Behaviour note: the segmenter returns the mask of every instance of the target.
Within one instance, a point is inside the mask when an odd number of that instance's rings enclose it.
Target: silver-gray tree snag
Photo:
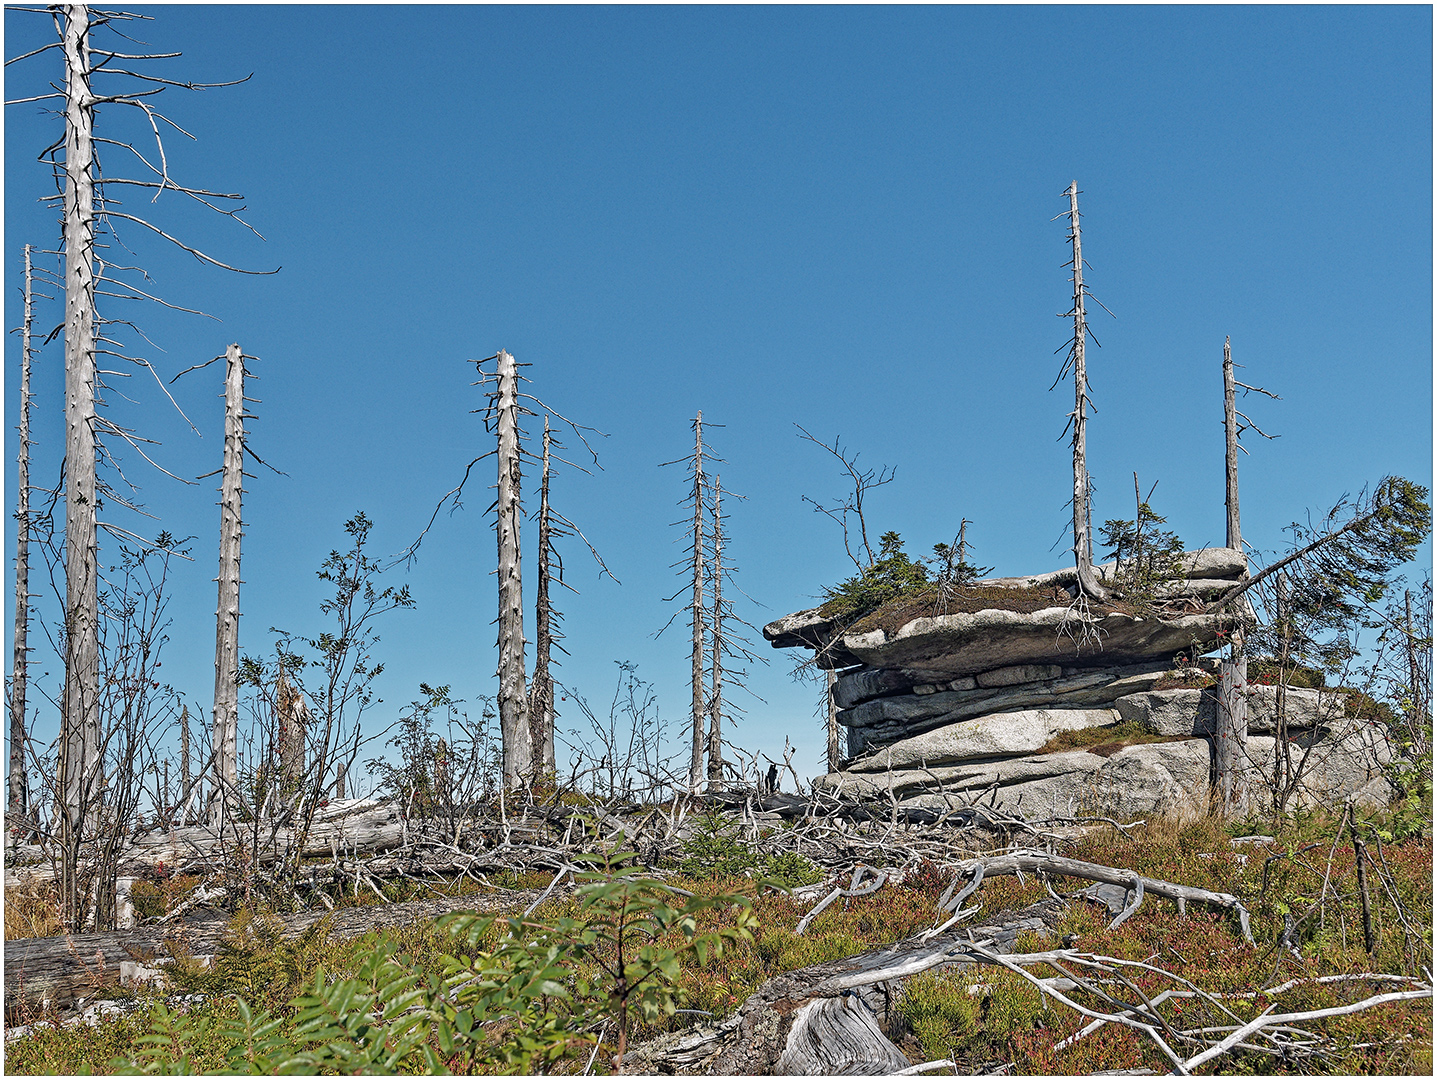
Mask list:
[[[516,789],[533,774],[532,742],[526,690],[524,621],[520,537],[522,469],[519,424],[518,366],[513,356],[501,348],[498,354],[495,412],[498,443],[497,511],[499,692],[498,702],[506,786]]]
[[[1083,262],[1077,185],[1075,179],[1065,193],[1070,200],[1069,221],[1069,241],[1073,249],[1072,261],[1073,307],[1063,317],[1072,317],[1074,330],[1064,374],[1069,366],[1074,371],[1075,407],[1071,415],[1073,460],[1073,542],[1079,587],[1082,593],[1095,600],[1104,601],[1111,599],[1110,591],[1099,582],[1093,568],[1093,554],[1090,501],[1092,487],[1086,463],[1086,421],[1089,405],[1085,345],[1091,333],[1087,325],[1085,307],[1086,289],[1083,278]]]
[[[704,455],[702,413],[700,409],[694,421],[695,447],[693,462],[693,539],[691,556],[692,574],[692,598],[690,606],[692,637],[691,670],[691,756],[688,776],[690,793],[698,793],[703,781],[705,710],[704,673],[705,645],[704,573],[705,502]]]
[[[76,851],[99,770],[99,674],[97,545],[95,280],[94,97],[90,90],[89,11],[75,4],[65,9],[63,49],[66,78],[64,155],[63,240],[65,259],[66,600],[64,618],[65,664],[60,743],[60,830],[62,847]],[[64,859],[69,873],[61,888],[71,910],[77,885],[70,859]]]
[[[28,640],[30,605],[29,582],[29,541],[31,528],[29,502],[29,454],[31,442],[29,428],[34,282],[31,244],[24,245],[25,272],[20,395],[19,444],[17,479],[17,531],[14,647],[10,707],[10,738],[7,813],[19,821],[28,813],[28,789],[26,759],[26,731]]]
[[[215,786],[212,813],[217,821],[226,817],[226,805],[234,803],[238,779],[238,694],[241,545],[243,533],[242,511],[245,441],[245,357],[239,345],[231,343],[226,350],[225,409],[225,430],[220,507],[220,527],[214,695],[212,717]]]
[[[1248,729],[1247,668],[1243,622],[1235,621],[1230,640],[1230,655],[1221,664],[1216,717],[1215,746],[1216,789],[1225,815],[1240,816],[1248,806],[1241,780],[1245,767]],[[1224,343],[1223,356],[1227,547],[1243,551],[1238,488],[1238,425],[1235,400],[1236,388],[1229,336]]]
[[[537,768],[548,775],[556,769],[554,738],[554,685],[551,669],[555,632],[555,614],[550,597],[550,586],[553,575],[553,529],[549,498],[553,439],[548,414],[544,420],[538,529],[539,534],[535,610],[535,660],[533,676],[530,685],[529,714],[533,760]]]

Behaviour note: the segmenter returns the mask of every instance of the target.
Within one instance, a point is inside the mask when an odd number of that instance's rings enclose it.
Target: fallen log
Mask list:
[[[138,960],[153,964],[156,959],[210,955],[219,952],[233,919],[227,914],[209,913],[170,923],[152,923],[126,931],[7,940],[4,952],[4,1002],[7,1016],[23,1005],[62,1008],[71,1006],[77,999],[90,999],[118,982],[121,963]],[[283,937],[294,938],[326,917],[328,933],[338,937],[355,937],[383,927],[406,927],[456,911],[520,912],[539,895],[537,890],[499,890],[489,893],[432,900],[307,912],[275,920]]]
[[[624,1071],[635,1073],[726,1075],[887,1075],[909,1066],[906,1058],[881,1030],[904,980],[923,970],[983,961],[985,957],[969,950],[974,941],[982,941],[985,953],[1010,953],[1019,932],[1045,932],[1062,905],[1057,901],[1047,900],[984,925],[954,931],[923,941],[917,938],[776,976],[753,993],[734,1015],[716,1025],[705,1025],[665,1035],[625,1054]]]

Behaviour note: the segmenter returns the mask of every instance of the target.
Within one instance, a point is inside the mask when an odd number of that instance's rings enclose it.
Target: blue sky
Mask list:
[[[1392,472],[1432,483],[1432,32],[1430,7],[140,7],[168,78],[248,83],[198,94],[167,90],[159,103],[196,141],[171,134],[166,151],[180,181],[243,194],[264,241],[165,197],[153,219],[230,263],[283,270],[270,278],[228,275],[127,232],[161,296],[222,320],[135,309],[161,372],[176,373],[238,341],[258,360],[251,447],[289,477],[259,473],[246,494],[242,648],[263,653],[271,625],[310,635],[319,629],[317,567],[356,510],[371,516],[379,552],[401,550],[485,442],[469,361],[508,348],[552,407],[602,431],[603,472],[558,479],[554,499],[597,545],[623,586],[607,581],[573,548],[562,680],[601,706],[612,692],[617,659],[653,682],[675,738],[686,718],[688,656],[681,626],[654,640],[680,582],[682,473],[658,464],[685,454],[696,409],[711,423],[729,503],[744,617],[756,625],[803,606],[849,572],[837,529],[801,501],[843,493],[835,463],[796,437],[795,422],[898,473],[871,501],[871,527],[900,530],[915,555],[952,536],[966,516],[977,560],[1008,574],[1062,565],[1072,473],[1062,430],[1072,391],[1054,390],[1068,298],[1062,190],[1079,180],[1090,289],[1118,318],[1095,312],[1089,445],[1098,520],[1131,514],[1133,471],[1190,547],[1224,540],[1220,361],[1226,334],[1246,380],[1282,394],[1246,410],[1279,440],[1255,444],[1242,465],[1244,536],[1270,550],[1286,524]],[[432,532],[407,579],[418,605],[383,622],[382,722],[427,680],[468,699],[494,692],[494,546],[483,487]],[[212,483],[183,487],[127,458],[155,522],[126,527],[195,536],[196,562],[177,571],[165,672],[206,708],[212,691],[217,513]],[[6,108],[6,327],[18,327],[21,245],[56,246],[54,214],[35,203],[49,181],[34,157],[60,130],[37,104]],[[203,435],[197,439],[150,386],[115,404],[116,417],[161,440],[161,463],[191,478],[220,466],[223,374],[219,365],[181,379],[176,395]],[[776,756],[788,735],[809,775],[822,756],[811,688],[790,682],[788,657],[766,647],[736,742]],[[37,356],[34,481],[48,484],[61,446],[62,353],[57,342]],[[6,352],[6,505],[13,507],[19,344],[12,334]],[[54,51],[8,69],[7,99],[38,93],[59,73]],[[46,17],[6,12],[7,56],[50,40]],[[133,116],[102,108],[99,133],[139,139]]]

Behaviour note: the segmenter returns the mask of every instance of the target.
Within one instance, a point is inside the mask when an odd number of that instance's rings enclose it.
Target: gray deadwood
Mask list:
[[[698,411],[694,424],[695,436],[692,541],[692,598],[690,607],[692,636],[691,673],[691,757],[689,771],[689,789],[696,794],[701,788],[704,774],[705,722],[704,652],[705,648],[704,568],[704,450],[702,432],[702,412]]]
[[[531,775],[533,766],[532,744],[526,688],[524,624],[520,548],[521,460],[517,361],[505,350],[498,351],[496,405],[498,474],[497,483],[498,605],[499,692],[498,699],[505,782],[511,789],[519,786]]]
[[[234,799],[237,781],[238,714],[239,607],[243,488],[245,359],[239,344],[230,344],[226,352],[225,411],[225,436],[220,508],[220,536],[214,694],[212,715],[215,779],[213,816],[224,815],[226,804]]]
[[[30,605],[28,587],[28,550],[30,530],[29,492],[29,448],[30,375],[32,352],[33,298],[32,245],[24,246],[25,269],[17,485],[17,533],[14,649],[10,709],[11,713],[7,813],[20,820],[28,812],[28,788],[25,756],[26,734],[28,635]]]
[[[1248,714],[1247,687],[1247,661],[1242,627],[1238,623],[1232,632],[1230,656],[1222,661],[1217,704],[1215,739],[1215,768],[1216,790],[1224,814],[1231,817],[1241,816],[1248,808],[1246,793],[1242,785],[1247,756]],[[1235,400],[1236,386],[1229,338],[1225,338],[1223,353],[1227,545],[1234,550],[1242,550],[1238,486],[1238,421]]]
[[[538,527],[539,533],[535,611],[535,664],[529,691],[529,715],[533,762],[547,774],[556,769],[554,738],[554,684],[551,672],[553,637],[553,610],[550,596],[553,532],[549,500],[553,438],[547,413],[544,423]]]
[[[1090,497],[1091,487],[1086,461],[1086,416],[1089,406],[1084,343],[1089,334],[1086,321],[1080,222],[1076,180],[1066,192],[1070,200],[1069,235],[1073,251],[1072,263],[1073,307],[1070,313],[1075,328],[1069,359],[1074,373],[1075,407],[1072,416],[1073,474],[1074,478],[1073,511],[1073,540],[1079,586],[1084,594],[1096,600],[1110,600],[1109,590],[1099,582],[1093,568]]]
[[[65,256],[66,602],[64,619],[65,673],[61,719],[58,814],[62,847],[75,853],[95,808],[100,774],[96,434],[96,401],[94,120],[95,99],[89,84],[89,12],[82,5],[66,7],[63,47],[66,72],[63,238]],[[68,919],[78,908],[78,865],[66,857],[67,880],[61,885]]]
[[[721,505],[722,491],[720,478],[716,473],[713,485],[712,526],[713,563],[711,573],[711,630],[709,716],[707,776],[710,791],[717,790],[723,783],[722,731],[723,686],[724,616],[722,604],[723,545]]]
[[[826,760],[828,773],[839,772],[843,757],[840,748],[840,732],[837,718],[838,708],[834,696],[838,676],[833,667],[825,670],[826,684]]]

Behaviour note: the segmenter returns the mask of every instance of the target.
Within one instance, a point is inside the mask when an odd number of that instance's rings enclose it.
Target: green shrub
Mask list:
[[[821,609],[823,616],[855,620],[896,598],[922,589],[928,582],[928,571],[922,563],[912,561],[903,550],[903,541],[897,532],[890,531],[881,536],[879,557],[872,564],[850,579],[824,590],[825,602]]]
[[[716,808],[693,817],[693,830],[682,846],[685,856],[678,867],[680,873],[698,880],[739,877],[759,867],[759,856],[738,837],[739,825],[725,816],[721,810]]]

